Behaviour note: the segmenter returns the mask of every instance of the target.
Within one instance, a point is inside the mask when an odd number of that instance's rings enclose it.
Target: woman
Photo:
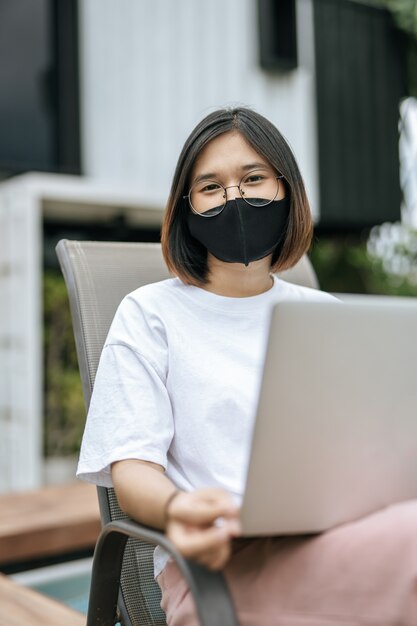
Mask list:
[[[315,537],[260,539],[232,542],[239,534],[239,504],[242,497],[271,306],[282,299],[331,299],[330,295],[286,283],[272,274],[295,264],[310,246],[312,231],[311,215],[299,169],[285,139],[269,121],[249,109],[216,110],[200,122],[185,143],[175,173],[162,232],[163,254],[174,278],[140,288],[125,298],[115,317],[102,354],[84,436],[78,473],[81,478],[115,488],[122,509],[131,517],[149,525],[164,529],[182,554],[216,570],[223,568],[239,612],[240,622],[246,626],[279,625],[372,624],[379,625],[417,624],[417,593],[412,587],[417,565],[417,542],[412,540],[417,524],[415,503],[405,504]],[[162,602],[169,626],[190,626],[198,623],[190,595],[174,563],[158,548],[155,553],[155,574],[162,590]]]

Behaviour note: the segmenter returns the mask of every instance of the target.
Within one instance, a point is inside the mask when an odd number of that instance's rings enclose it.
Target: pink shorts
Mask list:
[[[233,554],[224,571],[237,611],[239,623],[243,626],[417,626],[417,500],[392,506],[360,520],[337,527],[320,535],[239,540],[234,547]],[[198,626],[193,599],[175,563],[170,561],[157,579],[162,591],[161,605],[167,616],[167,626]]]

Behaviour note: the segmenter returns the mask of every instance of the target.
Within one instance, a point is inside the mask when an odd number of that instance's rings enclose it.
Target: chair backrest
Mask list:
[[[57,253],[68,290],[77,352],[85,402],[88,408],[100,356],[111,322],[118,306],[125,295],[142,285],[168,278],[169,274],[162,257],[160,244],[148,243],[126,243],[77,241],[61,240],[57,246]],[[165,617],[159,606],[160,598],[159,588],[153,578],[153,547],[138,541],[129,539],[126,547],[121,579],[121,592],[119,598],[119,608],[126,626],[165,626]],[[318,285],[314,271],[307,257],[303,257],[296,267],[280,274],[285,280],[317,289]],[[125,517],[119,507],[113,490],[98,487],[102,523]]]

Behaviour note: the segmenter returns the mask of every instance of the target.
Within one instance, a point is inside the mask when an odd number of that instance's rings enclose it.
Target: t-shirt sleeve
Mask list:
[[[129,302],[116,316],[101,356],[89,409],[81,448],[77,474],[78,478],[103,486],[112,487],[110,467],[113,462],[126,459],[139,459],[159,464],[167,469],[167,454],[174,432],[172,409],[164,378],[166,347],[156,324]],[[132,345],[134,336],[138,338],[138,346]],[[147,354],[143,354],[138,350],[141,346]]]

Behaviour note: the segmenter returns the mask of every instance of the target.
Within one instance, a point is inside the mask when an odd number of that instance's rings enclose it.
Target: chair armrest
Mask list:
[[[153,545],[161,545],[176,562],[188,585],[195,602],[201,626],[239,626],[232,601],[222,572],[213,572],[190,560],[184,559],[167,537],[162,532],[138,523],[129,519],[125,520],[113,521],[104,526],[97,541],[93,562],[91,587],[87,619],[87,626],[114,626],[118,599],[122,563],[125,546],[129,537],[139,539]]]

